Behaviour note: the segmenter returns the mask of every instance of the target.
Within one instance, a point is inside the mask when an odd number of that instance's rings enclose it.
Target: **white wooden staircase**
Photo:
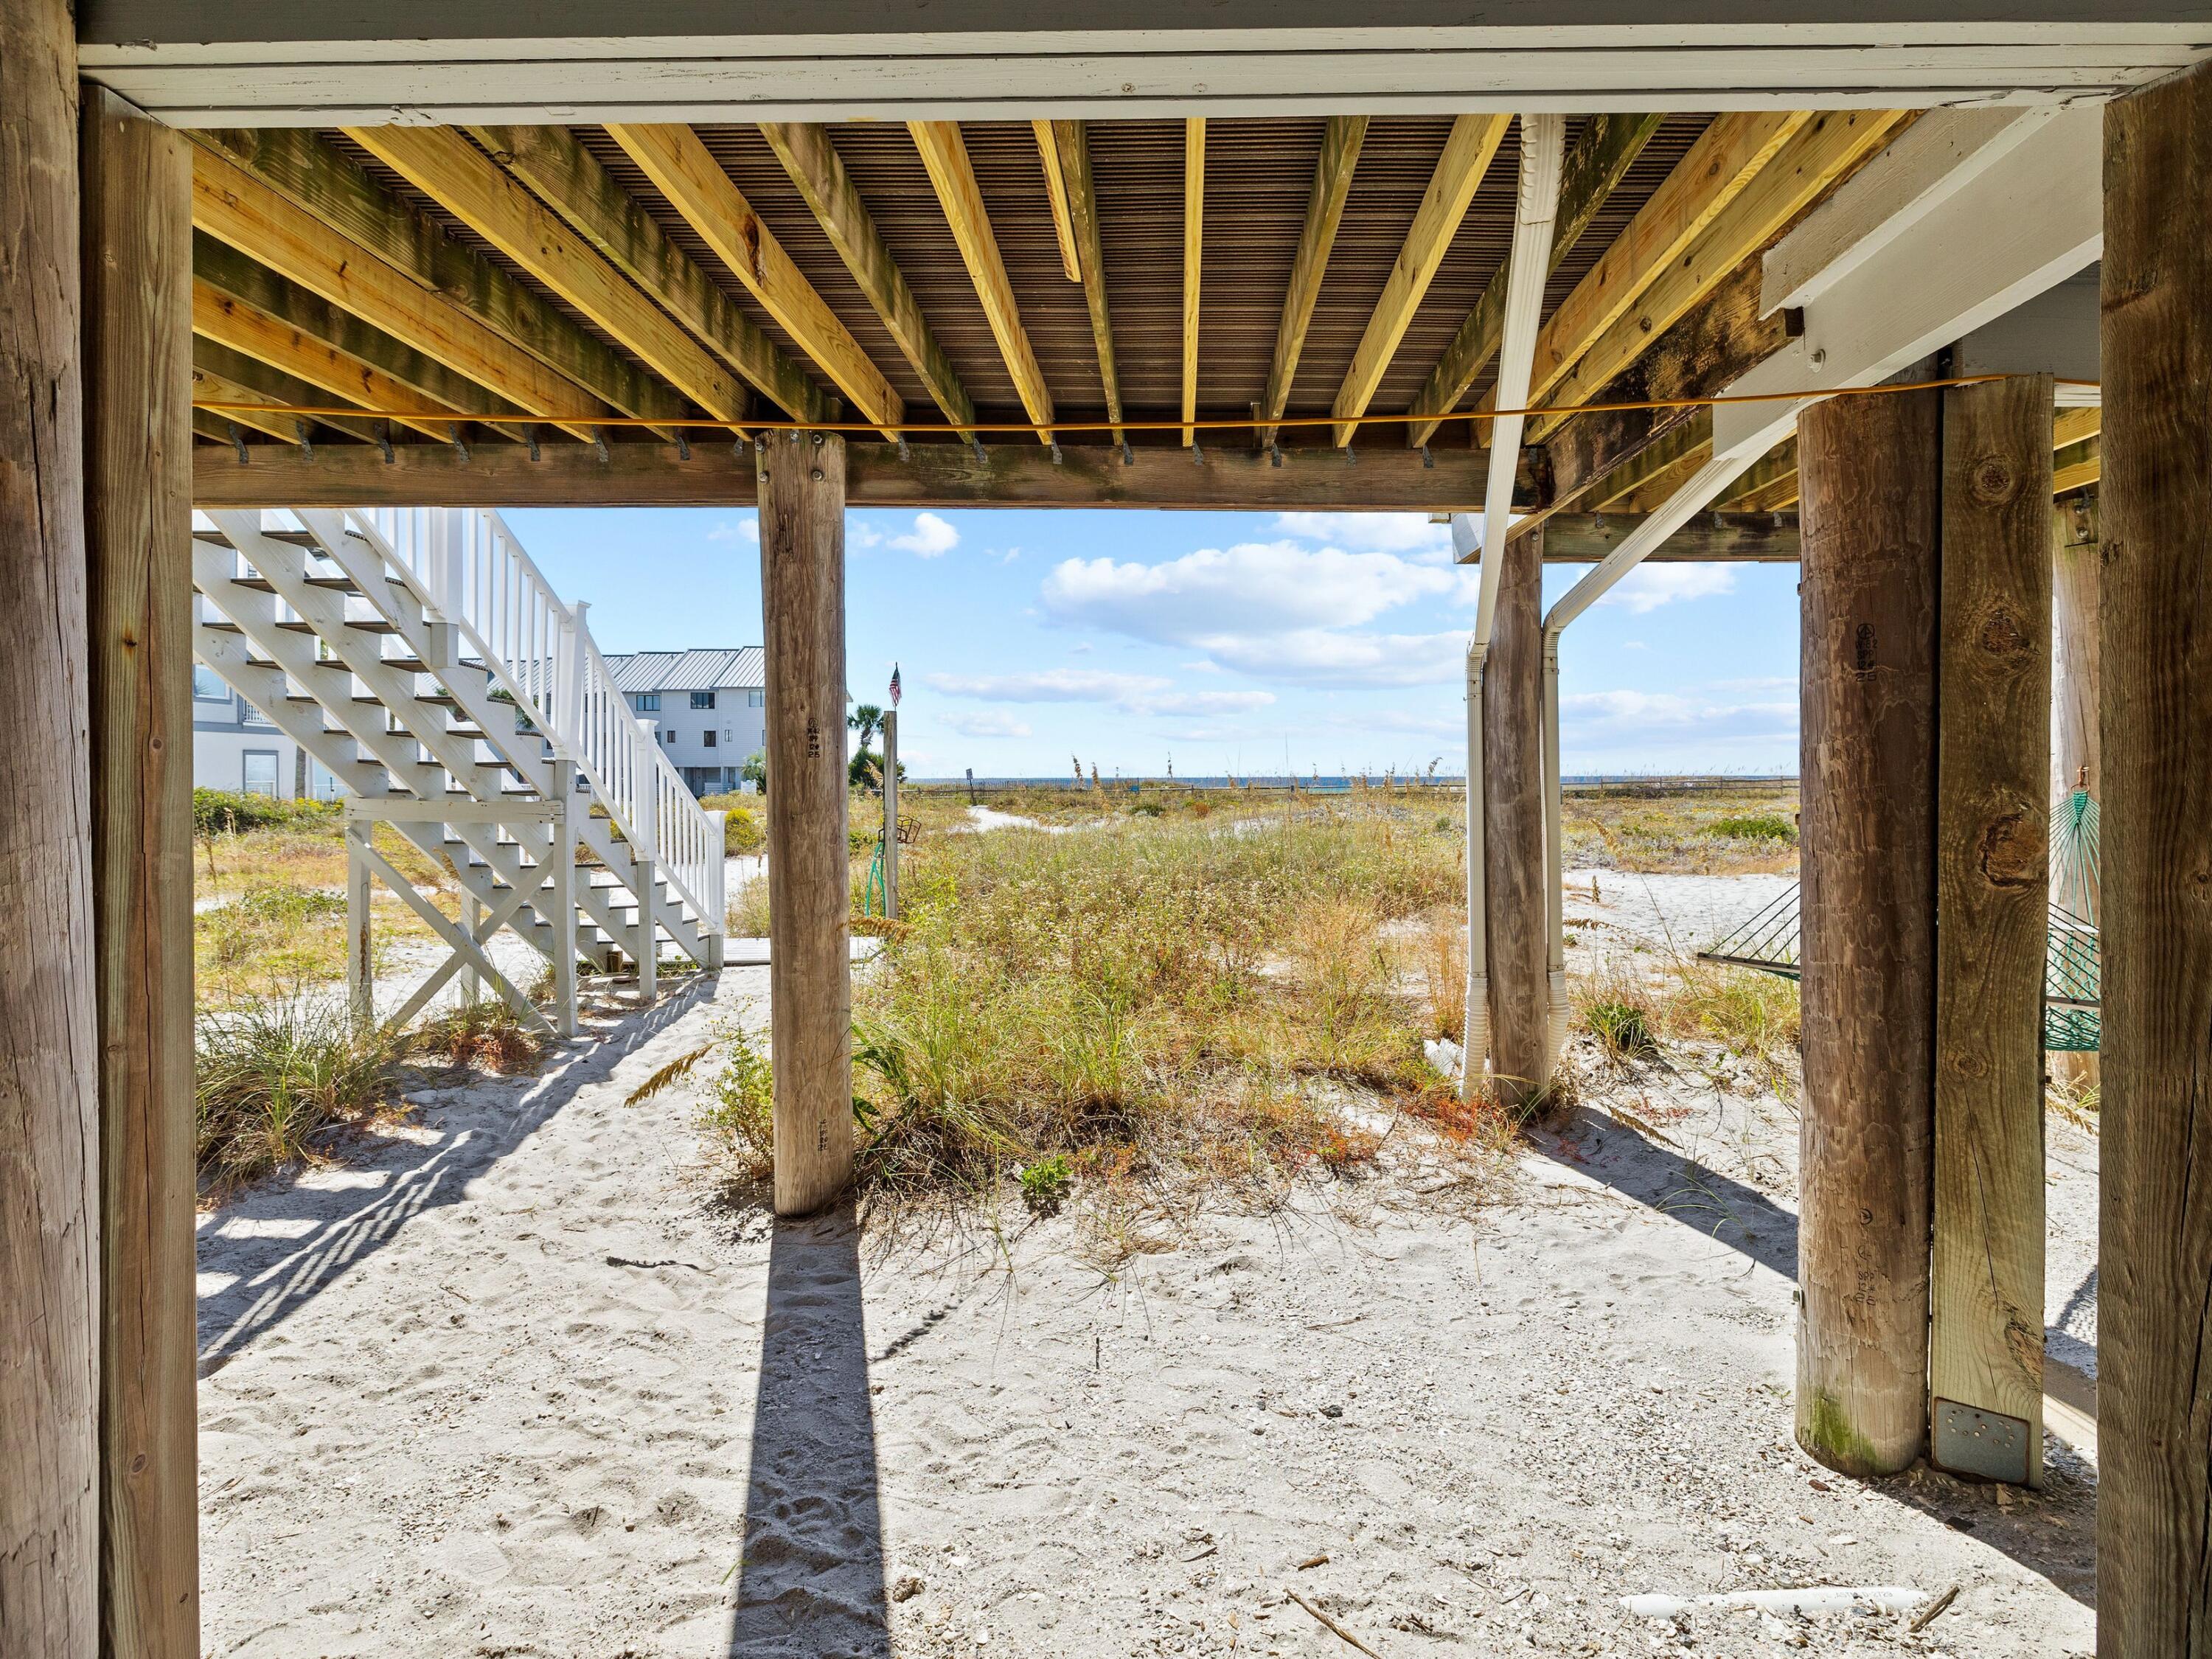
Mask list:
[[[195,653],[356,797],[355,813],[376,816],[381,801],[395,830],[451,872],[470,902],[501,916],[567,980],[574,960],[611,972],[621,957],[637,965],[647,996],[665,943],[704,968],[720,966],[725,927],[722,815],[704,811],[613,684],[577,607],[563,605],[496,513],[471,508],[220,512],[194,516],[194,583],[204,602],[194,629]],[[544,847],[501,827],[496,807],[543,821],[564,776],[575,779],[574,837],[585,855],[571,884],[573,911],[561,915]],[[422,801],[453,805],[453,820],[422,817]],[[572,997],[560,1023],[573,1030]]]

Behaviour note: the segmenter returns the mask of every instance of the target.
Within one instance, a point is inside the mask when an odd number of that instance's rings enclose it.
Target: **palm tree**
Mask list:
[[[848,717],[848,726],[860,733],[859,750],[848,764],[848,777],[855,786],[872,787],[880,781],[881,763],[868,745],[882,725],[883,711],[878,706],[864,703],[857,705]]]

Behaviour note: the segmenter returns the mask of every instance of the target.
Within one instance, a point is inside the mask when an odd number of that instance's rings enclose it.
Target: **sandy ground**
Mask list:
[[[763,1024],[766,971],[746,968],[678,987],[650,1012],[593,1009],[588,1034],[534,1078],[419,1087],[415,1120],[362,1140],[342,1164],[267,1185],[204,1219],[200,1237],[205,1650],[210,1655],[1217,1655],[1352,1656],[1294,1593],[1387,1659],[1435,1653],[2078,1655],[2092,1648],[2094,1470],[2054,1439],[2047,1490],[2021,1497],[1926,1472],[1865,1486],[1820,1472],[1790,1440],[1795,1117],[1718,1055],[1590,1077],[1577,1121],[1525,1154],[1506,1196],[1477,1206],[1410,1133],[1395,1133],[1386,1174],[1308,1191],[1282,1212],[1205,1214],[1171,1248],[1103,1270],[1072,1219],[863,1239],[844,1218],[781,1226],[719,1206],[699,1170],[693,1091],[624,1105],[637,1082],[732,1018]],[[1897,1614],[1711,1609],[1644,1619],[1621,1601],[1812,1583],[1960,1591],[1923,1635]],[[2094,1141],[2053,1125],[2053,1225],[2087,1176],[2094,1224]]]

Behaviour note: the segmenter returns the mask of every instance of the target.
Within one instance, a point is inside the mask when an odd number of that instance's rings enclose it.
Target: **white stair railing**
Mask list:
[[[583,618],[584,605],[566,606],[498,514],[487,508],[347,508],[343,520],[395,568],[434,619],[451,624],[561,759],[573,760],[625,841],[698,913],[702,932],[719,937],[725,927],[720,902],[722,848],[712,816],[702,808],[617,689]]]

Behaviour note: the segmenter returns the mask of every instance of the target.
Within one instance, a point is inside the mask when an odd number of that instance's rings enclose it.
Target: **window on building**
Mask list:
[[[635,704],[636,712],[644,713],[659,712],[660,705],[660,696],[659,693],[645,693],[636,695]]]
[[[717,733],[713,728],[708,728],[702,733],[702,747],[717,747]]]
[[[711,690],[702,691],[694,691],[690,694],[690,707],[695,709],[712,709],[715,708],[715,693]]]
[[[747,695],[747,707],[752,708],[764,708],[765,697],[764,688],[748,689]]]
[[[275,729],[275,722],[253,706],[241,701],[239,711],[240,724],[246,726],[271,730]]]
[[[244,793],[274,797],[278,794],[278,754],[275,751],[246,750],[243,755],[241,787]]]
[[[215,670],[204,665],[195,665],[192,672],[192,695],[196,700],[220,702],[229,702],[231,693],[227,684]]]
[[[677,734],[673,729],[662,729],[660,735],[663,742],[672,745],[676,742]]]

